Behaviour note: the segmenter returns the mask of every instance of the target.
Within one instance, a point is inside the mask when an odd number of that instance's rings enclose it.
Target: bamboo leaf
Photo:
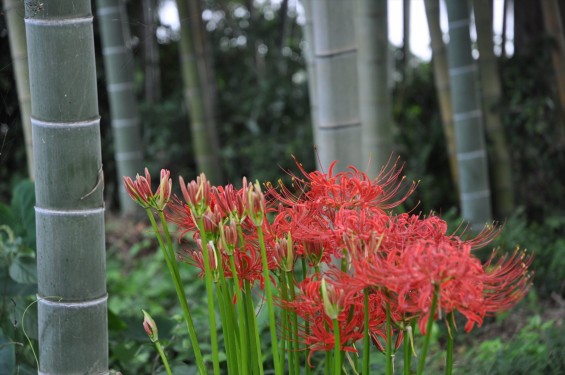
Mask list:
[[[16,373],[15,343],[13,343],[6,337],[4,335],[0,328],[0,368],[2,369],[2,373],[7,375],[11,375]]]
[[[32,248],[35,248],[35,213],[34,209],[35,203],[35,190],[34,183],[29,180],[25,180],[14,186],[12,201],[11,203],[14,217],[18,224],[18,228],[16,231],[24,240],[25,245]]]
[[[37,267],[35,258],[27,256],[17,256],[12,262],[9,268],[9,274],[12,279],[17,282],[23,284],[33,284],[37,282]]]

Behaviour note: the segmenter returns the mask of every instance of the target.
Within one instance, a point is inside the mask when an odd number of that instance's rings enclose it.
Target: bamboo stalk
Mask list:
[[[105,252],[103,182],[94,46],[91,4],[89,0],[52,0],[41,3],[26,0],[26,28],[29,62],[35,171],[38,281],[39,374],[99,374],[108,372],[107,298],[105,272]]]
[[[133,72],[134,71],[133,56],[129,43],[129,25],[125,5],[121,0],[97,0],[97,18],[99,23],[106,76],[106,85],[110,103],[112,130],[114,138],[114,154],[119,182],[123,176],[134,176],[143,166],[143,156],[140,125]],[[128,195],[123,184],[119,184],[119,200],[121,212],[125,214],[132,214],[137,212],[137,205]]]

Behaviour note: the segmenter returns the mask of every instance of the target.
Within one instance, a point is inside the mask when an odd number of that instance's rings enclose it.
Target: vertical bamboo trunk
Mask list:
[[[439,0],[425,0],[425,8],[430,36],[433,56],[432,61],[437,95],[440,108],[440,112],[445,140],[446,142],[451,175],[455,187],[459,190],[459,182],[455,136],[453,122],[453,112],[451,98],[451,92],[449,78],[449,72],[446,49],[440,24],[440,7]]]
[[[492,220],[491,205],[491,197],[488,173],[487,156],[482,119],[482,114],[477,88],[478,75],[471,53],[471,46],[469,22],[469,9],[467,1],[455,0],[446,0],[448,13],[449,31],[450,41],[447,48],[448,52],[449,72],[450,77],[457,155],[459,167],[460,193],[459,193],[462,216],[474,229],[480,229],[488,222]]]
[[[15,77],[20,111],[20,115],[24,137],[28,174],[32,181],[34,178],[34,170],[31,122],[30,118],[31,114],[31,104],[29,82],[28,59],[25,32],[25,24],[23,19],[24,11],[23,3],[19,0],[4,0],[4,9],[10,45],[10,49]]]
[[[508,217],[514,209],[514,197],[511,159],[507,144],[499,108],[502,92],[497,60],[494,51],[492,24],[493,24],[492,5],[490,0],[473,0],[473,4],[477,34],[477,43],[480,57],[479,58],[480,88],[486,133],[492,145],[492,151],[490,155],[491,180],[493,193],[493,207],[497,217],[502,219]]]
[[[314,44],[316,67],[316,89],[318,104],[318,150],[321,167],[326,171],[332,161],[338,160],[339,164],[337,168],[343,170],[349,165],[359,166],[362,160],[360,143],[361,139],[361,125],[359,115],[359,97],[357,79],[357,47],[355,42],[354,13],[354,2],[329,0],[313,0],[312,7]]]
[[[408,79],[409,75],[410,63],[411,52],[410,39],[410,30],[411,8],[411,0],[403,0],[403,40],[402,51],[403,55],[402,59],[402,65],[403,72],[402,72],[404,79]]]
[[[304,32],[304,39],[305,43],[304,48],[304,54],[306,63],[308,78],[308,87],[310,106],[310,111],[314,144],[317,148],[319,144],[318,125],[318,101],[316,89],[316,61],[314,55],[314,38],[313,31],[312,8],[312,2],[315,0],[301,0],[303,7],[304,7],[305,21],[303,28]],[[318,165],[316,166],[319,168],[322,166]]]
[[[196,63],[198,70],[198,75],[200,82],[203,95],[203,103],[205,107],[205,121],[207,130],[212,143],[215,150],[219,150],[219,146],[217,130],[217,95],[216,78],[213,61],[213,54],[210,46],[209,37],[206,32],[202,17],[202,5],[201,0],[190,0],[188,9],[191,28],[191,33],[194,49]],[[218,183],[222,183],[224,178],[221,168],[217,174]]]
[[[385,165],[390,158],[394,148],[393,143],[392,120],[390,93],[388,89],[388,39],[387,0],[356,0],[356,34],[358,49],[357,65],[359,92],[359,111],[362,127],[362,158],[371,161],[368,172],[373,177],[377,176],[381,167]]]
[[[542,12],[546,31],[554,41],[554,47],[552,50],[552,61],[557,90],[557,95],[559,99],[561,116],[562,117],[561,126],[561,135],[565,140],[565,35],[560,10],[560,6],[565,8],[565,3],[558,4],[557,0],[541,0]]]
[[[193,148],[194,150],[198,173],[205,173],[208,179],[213,182],[217,183],[222,181],[222,173],[220,162],[218,140],[212,125],[207,117],[207,110],[205,102],[205,92],[203,89],[203,82],[205,82],[205,77],[200,77],[199,72],[194,42],[191,30],[189,6],[186,1],[198,1],[196,0],[176,0],[179,17],[181,21],[180,30],[180,38],[181,70],[185,91],[185,99],[189,112]]]
[[[122,176],[135,176],[143,167],[143,156],[140,125],[133,72],[134,71],[133,56],[129,43],[129,26],[125,6],[122,0],[96,0],[98,19],[100,30],[106,77],[106,85],[110,104],[112,129],[114,138],[114,154],[117,170],[117,180],[121,181]],[[128,195],[123,184],[119,183],[119,201],[122,214],[133,214],[139,211],[137,205]]]
[[[156,20],[158,9],[157,0],[143,0],[143,17],[145,26],[144,31],[143,49],[144,57],[144,81],[145,99],[148,104],[153,104],[157,102],[161,99],[161,78],[159,62],[159,49],[156,38]]]
[[[39,374],[107,374],[108,370],[107,297],[105,274],[105,251],[103,183],[93,30],[93,20],[90,0],[45,0],[41,3],[33,0],[26,0],[26,28],[29,62],[35,171],[38,283]]]

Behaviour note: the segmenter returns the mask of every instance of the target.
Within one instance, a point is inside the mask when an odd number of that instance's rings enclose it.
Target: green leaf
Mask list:
[[[29,180],[24,180],[15,186],[13,190],[12,202],[11,203],[14,216],[19,225],[17,234],[21,235],[24,239],[25,245],[32,248],[35,248],[35,198],[35,192],[34,183]]]
[[[0,369],[2,369],[2,374],[11,375],[16,373],[16,368],[15,343],[11,342],[10,338],[4,337],[2,330],[0,330]]]
[[[15,281],[10,277],[8,277],[9,272],[8,267],[2,267],[0,270],[0,280],[3,280],[2,284],[0,284],[3,289],[3,294],[8,297],[25,296],[34,295],[37,291],[37,283],[27,284],[19,283]]]
[[[37,267],[35,258],[27,256],[17,256],[12,262],[9,269],[9,273],[11,278],[15,281],[19,283],[26,284],[32,284],[37,282]]]
[[[15,226],[16,220],[10,207],[4,204],[0,203],[0,225],[8,225],[6,226],[11,227]]]

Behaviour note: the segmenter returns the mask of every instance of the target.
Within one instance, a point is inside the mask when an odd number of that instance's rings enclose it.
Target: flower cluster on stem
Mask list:
[[[369,373],[371,345],[385,355],[387,374],[392,374],[394,354],[404,341],[405,374],[411,373],[411,358],[414,352],[413,330],[416,325],[425,337],[418,358],[416,373],[422,374],[433,322],[445,320],[451,337],[456,313],[465,319],[465,332],[482,325],[485,317],[511,308],[525,296],[531,284],[531,255],[519,249],[500,256],[497,251],[484,263],[476,255],[476,250],[489,244],[500,233],[500,228],[489,224],[473,238],[465,228],[450,233],[446,222],[435,214],[394,213],[394,209],[405,202],[417,185],[406,182],[398,165],[386,166],[374,180],[354,167],[334,174],[335,162],[326,173],[318,171],[308,172],[297,162],[300,175],[291,175],[292,186],[250,183],[244,178],[240,189],[230,185],[212,187],[203,174],[187,183],[180,177],[182,198],[175,197],[169,202],[171,192],[169,172],[161,172],[161,183],[155,195],[151,192],[149,172],[133,181],[127,177],[123,179],[130,196],[142,206],[164,212],[165,221],[176,225],[184,244],[190,234],[193,247],[183,250],[179,256],[185,262],[200,269],[200,274],[206,283],[210,316],[214,372],[219,373],[215,317],[217,306],[224,338],[228,373],[263,374],[265,370],[256,316],[257,294],[266,302],[271,340],[271,367],[276,374],[299,374],[304,364],[307,374],[317,352],[326,353],[326,373],[341,374],[345,366],[352,366],[357,373]],[[359,352],[360,347],[363,357],[361,366],[351,354]],[[450,373],[452,353],[447,353],[446,373]]]

